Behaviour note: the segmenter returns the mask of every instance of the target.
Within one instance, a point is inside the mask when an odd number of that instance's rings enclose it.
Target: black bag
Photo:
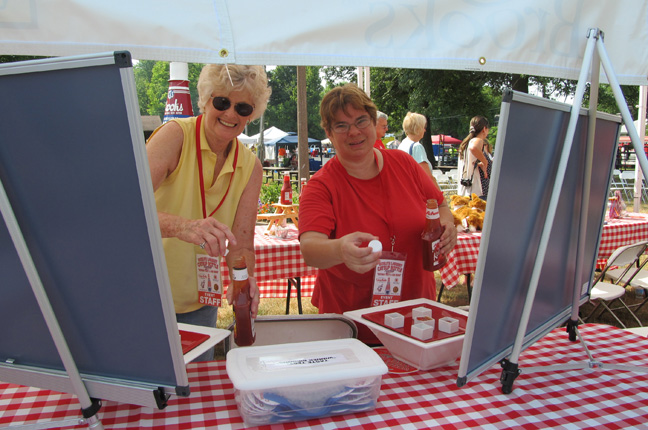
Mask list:
[[[479,160],[475,160],[470,177],[469,178],[465,178],[463,177],[466,172],[466,165],[464,161],[464,166],[462,174],[462,178],[460,180],[460,184],[466,188],[471,187],[473,183],[472,178],[474,171],[477,167]],[[464,151],[464,160],[467,160],[467,147]]]

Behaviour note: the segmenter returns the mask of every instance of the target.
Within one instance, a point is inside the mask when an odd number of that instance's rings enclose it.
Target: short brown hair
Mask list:
[[[323,130],[330,131],[335,114],[341,109],[346,113],[348,104],[358,110],[365,110],[368,114],[375,127],[377,108],[368,95],[355,84],[349,83],[342,86],[336,87],[329,91],[323,98],[320,106],[321,124]]]

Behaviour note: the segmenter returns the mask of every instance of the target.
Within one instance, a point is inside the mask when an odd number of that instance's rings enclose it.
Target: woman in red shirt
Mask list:
[[[381,151],[373,148],[376,137],[376,107],[367,95],[353,83],[336,88],[325,95],[321,105],[322,126],[335,149],[337,155],[313,176],[300,200],[300,244],[306,263],[320,269],[312,301],[321,313],[339,313],[371,306],[374,293],[374,269],[378,264],[382,254],[367,247],[368,242],[375,239],[380,241],[384,250],[406,255],[400,300],[419,298],[436,298],[436,285],[434,273],[422,270],[421,233],[424,229],[426,201],[431,198],[438,200],[444,233],[441,238],[441,251],[447,255],[456,244],[456,231],[452,214],[441,192],[412,157],[401,151]],[[369,344],[377,341],[366,327],[359,327],[359,338]]]

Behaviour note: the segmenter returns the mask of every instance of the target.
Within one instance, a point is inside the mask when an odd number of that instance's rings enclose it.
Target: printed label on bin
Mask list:
[[[315,367],[324,365],[339,364],[348,362],[346,355],[333,353],[334,354],[326,354],[309,357],[304,356],[291,358],[283,357],[261,357],[259,360],[261,367],[267,370],[279,370],[295,368],[311,367]]]

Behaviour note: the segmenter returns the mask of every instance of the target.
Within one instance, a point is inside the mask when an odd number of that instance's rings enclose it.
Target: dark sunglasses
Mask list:
[[[241,116],[246,117],[251,115],[254,110],[254,106],[246,103],[236,103],[234,106],[234,111]],[[224,97],[213,97],[213,101],[212,101],[214,108],[220,111],[224,111],[228,110],[231,106],[231,102],[228,98]]]

